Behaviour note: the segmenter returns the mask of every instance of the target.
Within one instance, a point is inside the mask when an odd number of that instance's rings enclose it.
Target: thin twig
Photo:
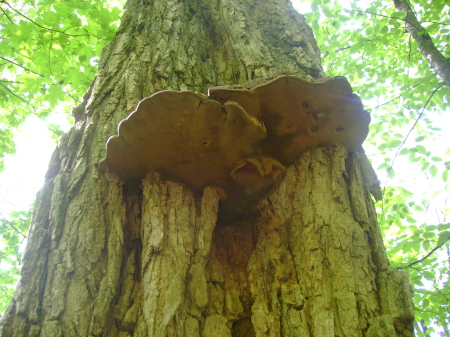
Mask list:
[[[390,103],[395,100],[401,97],[403,95],[401,94],[388,101],[378,105],[367,110],[377,109],[375,108],[377,108]],[[425,83],[422,81],[406,89],[406,91],[408,91],[414,88],[423,83]],[[402,92],[403,94],[403,91]]]
[[[349,49],[353,46],[352,44],[352,46],[344,47],[334,51],[336,52],[334,53],[337,53],[344,50]],[[324,56],[321,58],[323,59],[329,55],[329,52],[326,52]],[[367,40],[370,41],[372,40]]]
[[[11,227],[24,238],[26,238],[28,237],[24,234],[11,223],[1,212],[0,215],[9,226]]]
[[[66,31],[73,28],[78,26],[73,26],[68,28],[63,31],[57,30],[43,26],[39,24],[35,21],[13,8],[10,4],[5,1],[0,1],[0,3],[4,3],[5,4],[9,7],[15,12],[19,15],[23,17],[27,20],[31,22],[41,28],[46,30],[55,32],[66,35],[67,36],[73,37],[88,36],[93,36],[98,39],[100,40],[111,41],[111,39],[108,39],[102,38],[88,31],[88,30],[81,26],[79,27],[86,31],[86,34],[74,34],[66,33]],[[33,7],[35,7],[33,3]],[[81,20],[77,21],[80,22]]]
[[[0,85],[10,93],[14,96],[18,98],[18,99],[22,101],[26,104],[30,106],[33,110],[35,115],[41,119],[41,118],[38,114],[36,108],[30,103],[23,98],[19,96],[16,94],[6,86],[0,82]]]
[[[23,82],[13,81],[8,80],[0,79],[0,82],[7,83],[22,84],[23,84]]]
[[[448,303],[449,299],[446,295],[446,294],[441,291],[436,285],[436,282],[433,280],[428,279],[422,271],[416,267],[410,267],[413,269],[417,271],[423,277],[428,281],[432,283],[432,287],[436,290],[435,291],[445,298]],[[432,310],[427,310],[427,312],[431,312],[434,313]],[[447,307],[447,312],[449,312],[448,308]]]
[[[412,39],[411,35],[409,35],[408,40],[408,61],[411,61],[412,46],[411,45],[411,37]],[[408,74],[409,76],[409,72],[410,68],[408,68]]]
[[[388,170],[388,172],[392,169],[395,161],[398,155],[400,150],[405,143],[412,131],[415,127],[423,114],[426,107],[434,95],[442,86],[438,86],[432,93],[425,104],[421,112],[417,118],[416,119],[413,125],[404,139],[397,149],[397,151]],[[386,178],[382,191],[383,195],[387,184],[387,182],[388,178]],[[382,199],[382,204],[381,209],[382,207],[382,213],[384,213],[384,196]]]
[[[75,35],[63,32],[64,31],[57,30],[43,26],[39,24],[30,18],[13,8],[8,2],[4,1],[1,3],[4,3],[12,10],[19,15],[23,17],[30,22],[41,28],[46,30],[55,32],[69,36],[74,37],[84,36],[88,36],[91,34],[81,34]]]
[[[33,73],[41,77],[45,77],[45,76],[31,70],[15,62],[0,56],[0,59],[4,60],[17,66],[25,70]]]
[[[51,39],[49,44],[48,53],[48,67],[51,75],[53,76],[53,74],[51,64],[51,49],[53,45],[53,32],[51,35]]]
[[[446,267],[449,268],[450,268],[450,245],[448,244],[446,244],[447,261],[448,266]]]
[[[404,18],[393,17],[391,16],[375,13],[367,11],[359,10],[345,10],[348,12],[356,12],[370,14],[375,16],[379,16],[387,18],[395,19],[401,21],[406,22],[406,19]],[[433,21],[422,21],[422,23],[436,23],[441,25],[450,26],[450,23],[446,23]]]
[[[66,91],[63,91],[63,92],[74,100],[76,104],[80,103],[80,100],[76,97],[75,97]]]
[[[353,44],[347,47],[343,47],[337,50],[335,50],[335,53],[337,53],[344,50],[349,49],[353,46]],[[361,29],[369,22],[371,21],[369,20],[368,20],[361,25]],[[348,40],[343,44],[345,45],[351,40],[354,34],[352,36],[348,38]],[[322,59],[328,56],[329,55],[328,51],[322,58]],[[369,40],[367,41],[372,41],[370,40]],[[330,67],[329,67],[330,69],[332,68]],[[329,33],[328,35],[330,35]],[[334,63],[334,60],[333,61]]]
[[[426,102],[421,112],[416,119],[414,123],[404,139],[397,149],[397,151],[388,170],[392,169],[399,152],[406,141],[415,127],[422,116],[426,108],[426,107],[431,100],[434,95],[442,86],[438,86],[432,93]],[[386,187],[387,180],[386,179],[384,187]]]
[[[433,254],[434,252],[440,248],[450,240],[450,235],[442,244],[438,245],[434,248],[427,254],[422,258],[403,267],[399,267],[398,269],[403,269],[411,267],[414,265],[423,261]]]
[[[3,198],[0,200],[2,200],[7,203],[14,207],[14,208],[19,209],[20,207]],[[25,211],[24,209],[20,209],[20,210]]]
[[[11,24],[15,24],[14,23],[8,15],[3,9],[4,8],[0,8],[0,9],[6,17],[7,17]]]

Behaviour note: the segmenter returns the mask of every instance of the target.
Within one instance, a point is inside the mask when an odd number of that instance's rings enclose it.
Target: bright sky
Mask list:
[[[36,116],[32,115],[25,122],[18,131],[14,133],[14,139],[16,146],[16,155],[5,157],[5,171],[0,174],[0,213],[6,217],[8,213],[14,210],[27,210],[29,205],[35,200],[36,194],[43,185],[44,179],[51,156],[55,148],[56,142],[52,140],[46,124]],[[70,126],[65,116],[55,116],[51,118],[53,123],[62,125],[63,130],[67,131]]]
[[[34,196],[43,183],[43,175],[48,164],[50,155],[54,148],[54,144],[48,137],[44,123],[40,121],[37,117],[34,116],[27,119],[19,132],[15,133],[15,139],[17,156],[8,156],[5,161],[6,170],[0,174],[0,182],[1,194],[0,207],[1,213],[6,216],[11,208],[25,209],[34,200]]]

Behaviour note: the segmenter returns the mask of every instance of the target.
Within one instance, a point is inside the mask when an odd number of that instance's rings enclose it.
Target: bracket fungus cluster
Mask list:
[[[351,87],[344,77],[325,78],[316,82],[310,82],[295,76],[281,76],[271,81],[249,89],[242,87],[210,87],[208,96],[188,91],[161,91],[142,100],[135,111],[119,124],[118,135],[110,137],[107,143],[107,154],[100,164],[100,169],[116,173],[124,178],[130,186],[138,186],[147,173],[158,171],[167,180],[184,183],[197,194],[207,186],[215,186],[220,188],[227,203],[235,209],[242,209],[271,194],[281,183],[287,166],[291,165],[302,153],[314,146],[342,143],[350,151],[359,150],[367,134],[371,116],[365,111],[358,96],[353,94]]]

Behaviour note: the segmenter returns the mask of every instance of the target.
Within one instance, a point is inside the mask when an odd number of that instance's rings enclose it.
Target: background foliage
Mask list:
[[[408,271],[415,292],[416,332],[418,336],[449,336],[450,302],[449,268],[450,258],[448,241],[450,237],[450,231],[448,198],[449,194],[448,172],[450,168],[450,110],[449,106],[450,90],[435,73],[419,51],[416,42],[405,30],[404,13],[397,11],[392,1],[353,1],[344,8],[342,1],[324,0],[311,0],[311,11],[305,15],[315,34],[322,54],[324,67],[328,76],[343,75],[349,78],[356,93],[361,96],[372,116],[371,133],[364,146],[376,169],[383,189],[383,200],[377,203],[380,224],[384,233],[388,254],[393,267]],[[450,58],[450,7],[445,0],[417,0],[409,2],[417,18],[431,38],[438,49],[446,58]]]
[[[78,0],[38,0],[20,1],[0,1],[0,171],[4,170],[4,157],[15,153],[14,132],[31,114],[45,120],[55,139],[62,134],[59,125],[50,123],[48,119],[51,113],[65,114],[70,119],[70,108],[79,103],[82,96],[87,90],[97,72],[97,61],[103,47],[113,37],[118,25],[121,11],[117,6],[112,6],[109,1],[101,0],[88,1]],[[31,210],[20,210],[7,214],[0,213],[0,312],[4,311],[12,296],[15,285],[19,277],[23,244],[30,224],[31,212]]]
[[[0,57],[0,170],[3,169],[3,155],[15,153],[11,134],[31,113],[44,120],[57,107],[68,114],[68,107],[80,103],[80,98],[86,91],[96,73],[98,57],[103,47],[114,35],[121,12],[117,7],[111,7],[106,0],[98,0],[90,2],[81,0],[59,1],[50,0],[30,1],[0,1],[0,32],[1,36]],[[61,133],[57,125],[48,125],[57,137]]]
[[[313,29],[322,53],[324,67],[329,76],[342,75],[348,78],[372,115],[371,134],[364,146],[377,171],[383,190],[383,200],[377,203],[379,217],[390,259],[394,267],[407,271],[414,286],[418,336],[449,335],[449,313],[450,288],[449,284],[450,250],[448,243],[450,233],[448,197],[449,193],[448,172],[450,168],[450,121],[449,113],[450,88],[443,83],[417,49],[417,44],[405,30],[403,13],[397,11],[390,0],[370,1],[350,1],[343,6],[343,1],[325,0],[309,0],[307,10],[301,9]],[[3,169],[3,155],[14,153],[13,132],[31,113],[45,120],[53,111],[68,113],[71,106],[77,104],[95,76],[98,57],[103,47],[112,37],[117,26],[121,10],[106,0],[87,1],[77,0],[64,1],[36,0],[32,1],[0,1],[0,169]],[[22,211],[0,217],[0,312],[5,309],[19,274],[21,251],[19,247],[25,236],[29,223],[30,211]],[[445,0],[417,0],[411,3],[417,17],[444,57],[450,57],[450,9]],[[47,124],[57,137],[61,132],[57,125]],[[447,135],[441,128],[447,128]]]

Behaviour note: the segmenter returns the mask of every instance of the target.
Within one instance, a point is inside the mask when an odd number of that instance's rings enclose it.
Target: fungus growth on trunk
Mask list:
[[[158,171],[166,180],[184,183],[196,193],[201,193],[205,186],[215,186],[219,188],[226,203],[239,211],[270,195],[281,183],[287,166],[291,165],[302,153],[314,146],[342,143],[349,152],[359,150],[367,135],[371,116],[365,111],[358,96],[353,94],[351,86],[344,77],[325,78],[312,83],[295,76],[282,76],[249,89],[241,86],[210,87],[208,96],[188,91],[161,91],[142,100],[131,114],[119,124],[118,135],[110,137],[107,143],[107,154],[100,164],[100,169],[118,174],[127,181],[128,186],[136,188],[147,173]]]

